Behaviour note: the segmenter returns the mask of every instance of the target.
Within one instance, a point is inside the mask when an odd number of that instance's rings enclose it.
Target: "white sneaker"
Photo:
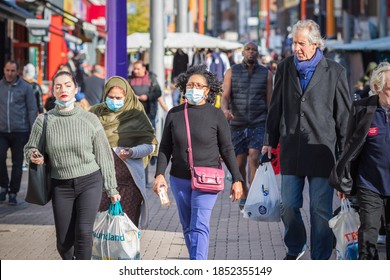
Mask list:
[[[386,244],[386,235],[378,235],[377,244]]]

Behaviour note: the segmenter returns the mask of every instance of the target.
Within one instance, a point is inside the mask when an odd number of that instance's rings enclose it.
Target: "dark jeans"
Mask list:
[[[103,180],[100,170],[91,174],[72,179],[62,180],[52,179],[53,189],[52,201],[55,224],[57,240],[57,249],[62,259],[69,260],[74,258],[77,260],[90,260],[92,255],[92,232],[95,219],[101,199],[103,186]]]
[[[381,223],[381,216],[384,208],[386,234],[386,257],[388,261],[390,258],[390,197],[386,196],[383,196],[369,190],[362,188],[358,188],[357,195],[359,206],[359,212],[361,225],[358,232],[359,255],[359,259],[379,259],[377,248],[377,240]]]
[[[29,136],[29,132],[15,132],[11,133],[0,133],[0,186],[7,189],[10,193],[17,194],[20,189],[21,181],[23,172],[22,167],[24,157],[23,150],[24,147],[28,141]],[[11,180],[9,180],[6,161],[7,159],[7,150],[11,148],[12,162]]]

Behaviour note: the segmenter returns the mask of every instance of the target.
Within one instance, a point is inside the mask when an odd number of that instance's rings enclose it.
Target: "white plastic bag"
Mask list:
[[[329,227],[332,228],[334,234],[336,238],[336,244],[337,260],[354,260],[358,259],[358,229],[360,225],[360,221],[359,216],[355,209],[351,207],[350,203],[348,199],[343,199],[341,202],[341,210],[336,216],[329,220]]]
[[[141,232],[128,217],[123,211],[119,201],[115,205],[111,204],[108,210],[97,214],[94,225],[93,234],[93,238],[92,259],[103,260],[140,260],[140,242]]]
[[[242,211],[244,218],[246,218],[257,221],[274,222],[279,222],[281,218],[280,217],[280,197],[274,172],[271,162],[266,162],[258,167],[254,179],[250,188],[246,202]]]

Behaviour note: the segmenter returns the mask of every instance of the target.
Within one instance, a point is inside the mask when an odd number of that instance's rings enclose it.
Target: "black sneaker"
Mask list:
[[[304,254],[307,248],[307,245],[305,245],[301,253],[300,253],[296,256],[288,254],[286,254],[285,258],[282,260],[299,260]]]
[[[16,206],[17,205],[16,194],[11,194],[13,193],[9,194],[9,200],[8,204],[14,206]]]
[[[0,203],[1,203],[5,202],[7,193],[7,189],[3,188],[1,188],[0,195]]]
[[[297,258],[297,256],[293,256],[293,255],[286,254],[286,255],[283,260],[296,260]]]

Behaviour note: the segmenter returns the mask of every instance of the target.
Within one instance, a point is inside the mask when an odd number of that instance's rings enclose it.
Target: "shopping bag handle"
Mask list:
[[[122,207],[119,200],[115,204],[111,203],[110,204],[108,211],[109,214],[113,216],[123,215],[123,212]]]
[[[347,212],[351,210],[352,207],[348,198],[344,198],[346,199],[342,199],[341,202],[341,209],[343,212]]]

